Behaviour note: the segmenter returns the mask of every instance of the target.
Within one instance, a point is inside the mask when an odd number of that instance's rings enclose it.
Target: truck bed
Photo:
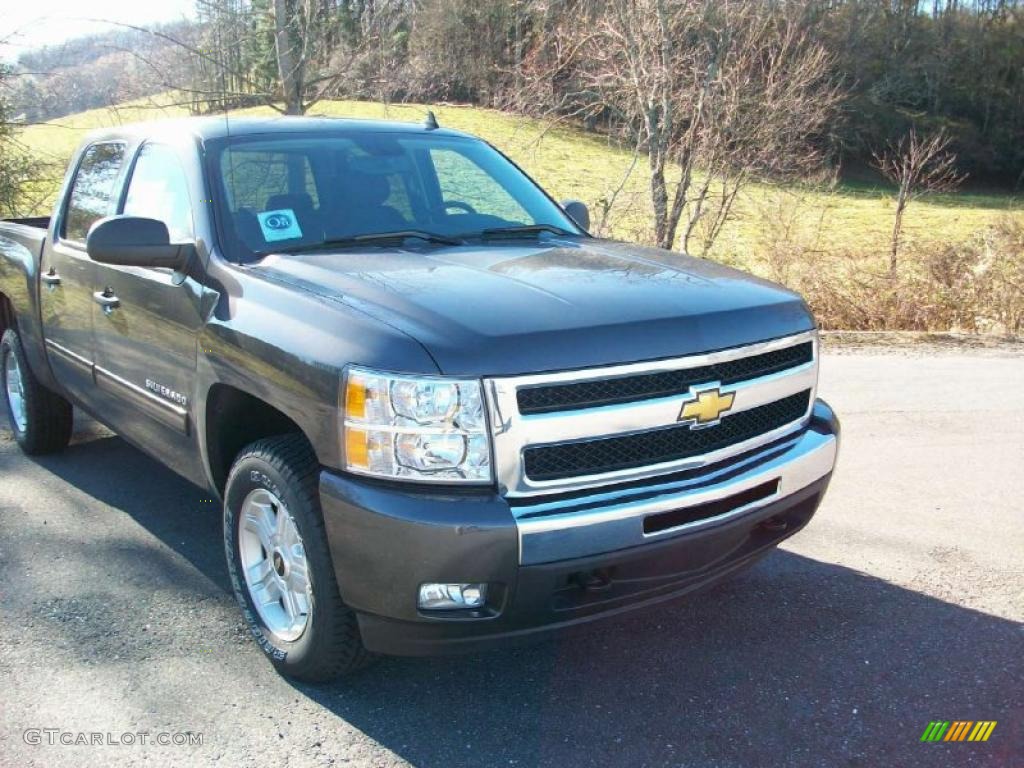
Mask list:
[[[49,228],[51,217],[47,216],[41,216],[37,217],[11,218],[0,219],[0,224],[12,224],[39,229],[47,231]]]
[[[18,280],[18,268],[11,272],[10,267],[19,263],[21,272],[25,274],[34,275],[48,232],[50,217],[34,217],[30,218],[22,218],[0,219],[0,262],[0,281],[4,278]]]
[[[50,217],[27,217],[23,218],[0,219],[0,293],[6,298],[14,312],[14,318],[30,368],[43,383],[51,386],[55,384],[49,377],[49,369],[44,351],[38,299],[39,279],[38,275],[41,256],[48,236]]]

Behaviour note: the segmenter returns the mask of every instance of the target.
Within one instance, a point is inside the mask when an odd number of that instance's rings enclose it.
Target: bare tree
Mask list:
[[[193,43],[183,40],[175,41],[191,50],[194,62],[193,83],[188,88],[199,108],[226,108],[246,103],[262,103],[284,114],[301,115],[317,102],[331,94],[347,73],[354,54],[353,40],[344,41],[341,32],[342,10],[338,0],[195,0],[201,39]]]
[[[820,139],[841,95],[829,76],[831,59],[823,47],[811,41],[798,19],[786,16],[788,6],[755,2],[714,2],[710,0],[606,0],[586,4],[579,22],[556,27],[554,41],[525,65],[533,68],[528,95],[537,101],[557,92],[560,97],[546,105],[552,111],[616,125],[647,152],[655,239],[661,247],[672,248],[678,237],[684,250],[697,241],[705,253],[720,233],[743,186],[754,178],[798,178],[821,164]]]
[[[364,5],[358,26],[349,37],[344,50],[349,59],[346,66],[347,82],[335,89],[341,94],[366,98],[388,105],[398,92],[407,91],[406,74],[402,69],[408,54],[407,39],[412,6],[403,0],[379,0],[375,3]]]
[[[890,142],[885,149],[874,153],[874,162],[879,171],[898,188],[890,251],[890,274],[896,271],[904,214],[911,201],[925,195],[955,189],[967,176],[957,171],[955,154],[949,150],[951,139],[943,130],[929,136],[921,136],[912,128],[908,133],[895,142]]]
[[[339,29],[338,4],[333,0],[273,0],[272,12],[279,93],[284,105],[284,114],[300,115],[331,91],[335,85],[348,72],[347,62],[336,55],[341,52]]]
[[[20,128],[19,122],[11,116],[11,106],[8,98],[12,71],[8,65],[0,60],[0,216],[24,215],[39,209],[46,198],[46,191],[40,192],[53,169],[21,143],[18,135]],[[0,52],[8,42],[6,38],[0,38]]]
[[[280,83],[286,114],[295,115],[303,114],[305,110],[302,93],[304,89],[305,61],[301,55],[303,43],[297,34],[306,14],[302,14],[300,4],[286,0],[273,0],[273,10],[275,49]]]

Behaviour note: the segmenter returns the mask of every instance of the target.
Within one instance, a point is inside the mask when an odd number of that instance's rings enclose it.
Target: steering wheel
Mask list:
[[[453,208],[458,209],[470,214],[476,214],[477,212],[473,206],[465,202],[455,200],[457,201],[444,201],[444,209],[446,210]]]

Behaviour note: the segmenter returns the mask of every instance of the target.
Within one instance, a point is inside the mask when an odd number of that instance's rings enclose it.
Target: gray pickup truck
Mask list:
[[[815,324],[803,300],[776,285],[685,255],[591,237],[585,205],[555,202],[511,161],[482,140],[434,125],[300,118],[209,118],[109,129],[89,136],[73,159],[52,217],[0,222],[0,317],[5,403],[14,438],[30,454],[59,451],[69,443],[75,407],[223,501],[225,553],[233,589],[254,637],[279,671],[302,680],[321,681],[355,670],[377,653],[418,655],[484,648],[645,606],[669,611],[667,601],[734,573],[807,524],[825,492],[837,456],[839,421],[816,395],[819,350]]]

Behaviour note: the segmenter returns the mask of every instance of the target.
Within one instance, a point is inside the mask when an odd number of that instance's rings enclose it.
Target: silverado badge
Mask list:
[[[701,428],[711,426],[719,423],[723,414],[730,410],[734,401],[735,393],[721,393],[717,386],[700,389],[691,389],[689,398],[683,404],[678,418],[680,422],[688,423],[691,429]]]

